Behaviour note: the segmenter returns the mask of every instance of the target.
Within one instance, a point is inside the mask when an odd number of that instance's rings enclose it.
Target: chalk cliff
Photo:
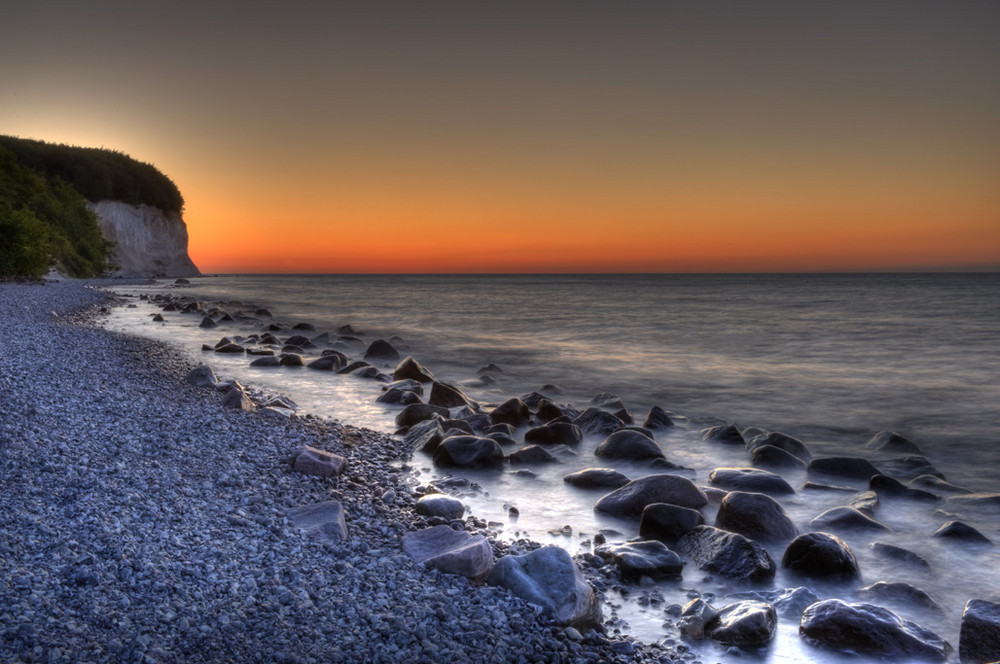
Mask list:
[[[87,203],[97,216],[99,225],[104,236],[115,244],[114,260],[118,267],[116,275],[130,277],[174,277],[197,276],[200,272],[188,255],[188,232],[180,213],[168,212],[146,205],[131,205],[117,200],[103,200],[96,203]]]

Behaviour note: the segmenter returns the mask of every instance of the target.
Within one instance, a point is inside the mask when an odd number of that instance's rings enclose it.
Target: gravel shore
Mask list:
[[[169,347],[148,340],[111,334],[88,323],[109,296],[69,280],[43,285],[0,284],[0,335],[7,349],[0,376],[0,662],[673,662],[674,653],[593,632],[581,635],[547,622],[537,609],[502,590],[419,567],[399,549],[402,534],[424,525],[413,510],[414,500],[405,469],[408,451],[393,437],[308,418],[289,420],[222,408],[219,394],[189,385],[182,379],[191,366]],[[350,537],[343,545],[331,546],[292,527],[284,516],[288,509],[334,498],[345,507]],[[348,470],[338,479],[309,477],[294,473],[284,459],[305,444],[346,456]]]

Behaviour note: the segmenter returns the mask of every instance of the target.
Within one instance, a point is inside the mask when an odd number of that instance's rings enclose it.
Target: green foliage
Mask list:
[[[53,177],[47,178],[20,163],[12,152],[0,147],[0,276],[42,276],[52,264],[72,277],[88,277],[108,270],[111,247],[100,231],[96,215],[89,210],[84,199],[76,189],[60,179]]]
[[[58,178],[69,184],[87,199],[93,202],[109,199],[118,200],[135,205],[145,204],[170,212],[181,212],[184,200],[175,184],[152,165],[140,162],[120,152],[104,149],[75,147],[0,135],[0,146],[12,152],[20,164],[41,173],[51,180]]]

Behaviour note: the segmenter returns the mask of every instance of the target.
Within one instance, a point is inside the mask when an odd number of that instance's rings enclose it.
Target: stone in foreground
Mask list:
[[[1000,604],[977,599],[968,600],[963,613],[959,641],[959,651],[960,659],[963,664],[985,664],[1000,661]]]
[[[527,601],[540,606],[560,623],[580,627],[589,627],[599,625],[601,618],[601,611],[595,594],[566,550],[559,547],[546,546],[521,556],[507,556],[499,560],[488,577],[487,583],[505,588]]]
[[[696,527],[704,524],[704,516],[697,510],[692,509],[666,503],[653,503],[648,505],[643,509],[640,520],[639,531],[640,537],[673,543]]]
[[[782,566],[800,575],[811,578],[840,578],[847,579],[860,576],[856,558],[847,543],[830,533],[812,532],[797,536],[787,547],[782,558]]]
[[[778,502],[765,494],[733,491],[727,494],[722,500],[716,520],[716,527],[743,535],[749,538],[770,541],[787,541],[799,534],[792,520]]]
[[[449,520],[462,518],[465,510],[464,505],[458,499],[439,493],[426,494],[418,500],[415,507],[416,513],[421,515],[435,517],[441,517]]]
[[[490,570],[493,560],[492,547],[483,535],[472,535],[465,531],[457,531],[444,524],[423,530],[407,533],[402,540],[403,551],[417,562],[450,574],[456,574],[475,579],[484,577]]]
[[[679,551],[693,560],[699,569],[728,577],[753,582],[772,580],[776,571],[776,565],[767,552],[761,545],[739,534],[725,531],[709,526],[698,526],[681,538],[677,545]]]
[[[433,454],[434,465],[442,467],[479,468],[499,468],[503,466],[505,458],[502,450],[497,442],[489,438],[482,438],[475,436],[462,435],[446,438],[438,445]]]
[[[727,606],[721,609],[714,627],[708,632],[711,638],[724,644],[745,647],[760,647],[773,640],[777,627],[777,614],[774,606],[765,602],[750,600],[745,600]]]
[[[348,531],[343,507],[339,501],[328,501],[320,503],[296,507],[287,512],[286,516],[292,525],[305,531],[309,535],[318,537],[331,544],[336,544],[347,539]]]
[[[595,506],[595,510],[616,516],[627,517],[640,517],[644,508],[652,503],[667,503],[695,509],[703,507],[708,501],[704,493],[688,479],[677,475],[665,474],[656,474],[630,481],[628,484],[602,497]]]
[[[848,603],[838,599],[829,599],[812,604],[803,614],[800,624],[800,634],[810,640],[824,646],[866,655],[896,659],[921,659],[937,661],[944,661],[952,649],[948,643],[932,632],[911,621],[903,619],[897,614],[883,607],[864,603]]]
[[[338,455],[311,447],[306,447],[294,452],[292,459],[292,464],[295,471],[309,476],[330,477],[341,474],[346,460]]]

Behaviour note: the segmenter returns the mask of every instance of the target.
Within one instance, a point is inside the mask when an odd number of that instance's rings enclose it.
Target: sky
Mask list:
[[[681,2],[655,1],[407,2],[139,2],[0,1],[0,133],[80,146],[112,148],[159,167],[181,188],[192,258],[204,273],[263,272],[727,272],[1000,269],[1000,3],[991,1]]]

